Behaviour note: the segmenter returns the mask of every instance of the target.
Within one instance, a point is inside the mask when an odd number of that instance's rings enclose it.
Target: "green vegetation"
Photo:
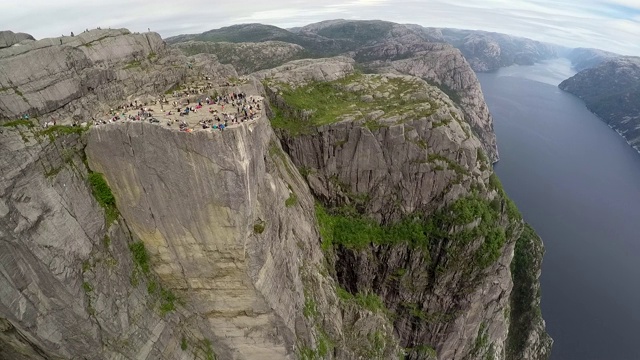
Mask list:
[[[142,63],[138,60],[132,60],[125,65],[124,69],[130,69],[140,67]]]
[[[387,225],[381,225],[374,220],[359,214],[348,207],[337,208],[330,210],[325,209],[322,205],[316,203],[316,215],[322,239],[322,248],[326,251],[336,246],[342,246],[349,249],[358,250],[364,249],[371,244],[384,245],[391,245],[399,243],[406,243],[413,248],[426,249],[425,256],[429,256],[430,245],[444,241],[453,243],[453,247],[460,249],[476,239],[484,239],[481,245],[476,251],[474,259],[476,265],[481,268],[485,268],[492,264],[500,257],[502,249],[506,241],[506,235],[504,227],[500,223],[500,213],[491,202],[476,196],[472,196],[459,199],[446,208],[437,211],[427,218],[421,215],[408,215],[396,223]],[[451,231],[456,226],[466,226],[458,232]],[[456,255],[452,248],[452,256]],[[467,226],[477,222],[474,226]]]
[[[285,206],[287,207],[291,207],[297,204],[298,203],[298,199],[296,194],[293,192],[291,192],[289,197],[285,200]]]
[[[371,76],[359,74],[354,74],[345,78],[330,82],[316,82],[294,89],[285,84],[279,84],[281,95],[286,105],[273,106],[275,116],[272,120],[272,125],[276,128],[287,131],[290,135],[309,134],[313,132],[316,127],[336,122],[346,116],[350,116],[359,121],[363,121],[364,126],[374,131],[383,126],[380,122],[373,120],[364,120],[367,113],[380,110],[388,117],[396,115],[419,118],[433,114],[437,108],[435,102],[420,100],[411,100],[410,94],[425,92],[424,85],[421,81],[408,80],[404,78],[388,78],[383,82],[378,75]],[[363,95],[368,95],[375,92],[391,94],[388,96],[371,98],[370,101],[363,100]],[[347,87],[352,84],[361,86],[364,90],[356,90]]]
[[[304,316],[311,319],[312,318],[316,318],[314,317],[318,315],[317,305],[314,299],[310,297],[306,296],[305,297],[305,302],[304,306],[303,311]]]
[[[153,59],[157,58],[157,54],[155,52],[151,52],[147,55],[147,59],[150,61],[155,60]]]
[[[129,245],[129,248],[132,254],[134,262],[138,268],[142,271],[142,273],[146,275],[150,273],[149,256],[144,244],[142,241],[138,241]]]
[[[464,175],[469,175],[469,172],[459,164],[458,163],[447,158],[439,154],[432,153],[427,156],[427,161],[431,163],[436,163],[437,161],[441,161],[445,163],[449,169],[454,170],[457,174],[461,176]]]
[[[521,235],[516,241],[513,260],[511,264],[511,272],[514,285],[510,300],[511,311],[510,315],[509,332],[506,349],[506,360],[512,360],[521,359],[531,333],[541,321],[541,316],[539,304],[539,284],[536,269],[539,269],[543,254],[542,242],[532,227],[526,224]]]
[[[102,208],[105,210],[106,222],[108,227],[118,217],[119,213],[116,206],[115,198],[113,195],[109,186],[101,173],[89,172],[89,182],[91,186],[93,195]]]
[[[176,310],[175,303],[178,299],[170,290],[160,288],[160,297],[161,301],[160,308],[160,312],[163,317],[166,313]]]
[[[356,304],[362,308],[375,312],[381,311],[386,312],[388,311],[381,298],[377,295],[373,293],[367,292],[359,292],[354,295],[345,289],[340,286],[336,286],[336,292],[337,296],[342,300],[346,302],[352,302]]]
[[[372,243],[377,244],[391,244],[403,241],[407,241],[416,247],[428,247],[428,239],[423,230],[423,225],[419,219],[407,218],[397,224],[389,226],[382,226],[373,220],[362,216],[344,211],[338,211],[333,214],[329,213],[322,205],[316,203],[316,214],[323,240],[322,247],[326,250],[335,245],[341,245],[353,249],[362,249]]]
[[[109,236],[105,234],[104,238],[103,239],[103,244],[105,249],[109,249],[111,242],[111,240]]]
[[[34,125],[30,120],[22,119],[12,121],[8,122],[2,124],[3,127],[13,127],[24,126],[30,128],[34,127]]]
[[[57,137],[64,135],[75,134],[80,135],[86,131],[87,131],[89,127],[77,126],[53,125],[39,132],[39,136],[40,135],[48,136],[52,143]]]
[[[93,289],[92,287],[89,283],[85,281],[82,285],[83,289],[86,293],[93,291]]]
[[[264,232],[266,223],[264,221],[260,220],[260,221],[254,224],[253,229],[254,233],[257,234],[261,234]]]
[[[198,350],[202,351],[205,360],[216,360],[217,358],[215,353],[213,350],[211,341],[208,339],[203,339],[198,346]]]
[[[186,351],[188,347],[187,341],[185,337],[183,335],[181,339],[181,345],[180,343],[181,350]]]

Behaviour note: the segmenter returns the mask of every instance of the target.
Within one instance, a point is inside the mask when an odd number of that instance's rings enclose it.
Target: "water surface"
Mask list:
[[[573,74],[567,60],[554,60],[532,66],[516,66],[502,69],[496,73],[479,75],[486,101],[493,115],[501,159],[496,170],[507,192],[517,204],[524,216],[543,239],[546,247],[542,277],[542,308],[548,331],[555,340],[551,360],[640,360],[640,237],[640,156],[622,138],[586,109],[582,101],[558,89],[557,84]]]

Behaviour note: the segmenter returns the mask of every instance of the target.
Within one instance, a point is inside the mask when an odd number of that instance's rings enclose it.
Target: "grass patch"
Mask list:
[[[101,207],[105,210],[106,222],[108,226],[116,220],[119,214],[116,206],[116,202],[112,192],[106,181],[101,173],[89,172],[89,182],[91,186],[93,195]]]
[[[287,207],[291,207],[297,204],[298,203],[298,199],[296,194],[293,192],[291,192],[289,197],[285,200],[285,206]]]
[[[137,68],[141,66],[141,61],[137,60],[132,60],[126,64],[124,68],[125,70],[128,69]]]
[[[154,52],[152,52],[147,55],[147,59],[150,61],[155,60],[153,59],[157,58],[157,54]]]
[[[264,232],[266,223],[262,220],[253,225],[253,230],[255,234],[261,234]]]
[[[337,297],[346,302],[352,302],[356,304],[362,308],[375,312],[381,311],[386,312],[388,311],[381,298],[377,295],[373,293],[367,292],[359,292],[354,295],[345,289],[340,286],[336,286],[336,291]]]
[[[87,131],[90,128],[87,126],[71,126],[59,125],[55,125],[47,128],[39,132],[39,136],[40,135],[48,136],[52,143],[57,137],[65,135],[75,134],[80,135]]]
[[[180,345],[181,349],[181,350],[186,351],[188,347],[187,341],[185,337],[183,336],[182,336]]]
[[[12,121],[8,122],[2,124],[3,127],[12,127],[16,128],[20,126],[24,126],[29,128],[33,128],[35,126],[30,120],[22,119]]]
[[[174,294],[169,290],[165,289],[161,289],[161,297],[160,312],[163,316],[169,312],[174,311],[176,308],[175,303],[177,300],[177,296]]]
[[[93,291],[93,287],[87,282],[86,281],[82,283],[83,291],[84,289],[85,293],[89,293],[89,292]]]
[[[354,250],[361,250],[373,244],[382,245],[391,245],[406,242],[411,248],[425,249],[425,256],[429,256],[430,245],[443,242],[453,243],[453,247],[460,249],[469,245],[472,241],[482,240],[481,244],[473,256],[474,264],[481,268],[485,268],[494,263],[500,256],[506,240],[505,228],[500,223],[500,212],[496,210],[490,201],[474,196],[469,196],[457,200],[449,206],[434,213],[427,217],[420,215],[408,215],[394,224],[381,225],[374,220],[354,212],[350,209],[344,207],[327,210],[320,204],[316,204],[316,215],[322,240],[322,248],[326,251],[338,246]],[[452,231],[456,227],[461,230]]]
[[[277,84],[282,101],[272,101],[275,116],[272,120],[272,125],[276,128],[284,130],[291,135],[310,134],[318,127],[336,122],[346,117],[350,117],[357,121],[365,119],[368,113],[380,110],[384,112],[387,117],[401,115],[418,119],[433,114],[437,108],[434,102],[424,109],[421,105],[429,100],[416,100],[420,97],[411,97],[410,94],[425,92],[425,84],[419,81],[389,77],[383,82],[380,75],[372,75],[354,74],[345,78],[329,82],[316,82],[294,89],[285,84]],[[384,126],[379,121],[369,120],[362,123],[373,132]],[[376,93],[388,95],[375,97],[367,101],[363,100],[363,95],[369,95]],[[269,81],[265,81],[265,86],[270,87]]]
[[[142,271],[142,273],[146,275],[150,273],[149,256],[144,244],[142,241],[138,241],[129,245],[129,248],[132,254],[134,262],[138,268]]]

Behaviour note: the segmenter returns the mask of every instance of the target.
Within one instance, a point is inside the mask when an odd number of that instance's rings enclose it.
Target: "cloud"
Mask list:
[[[283,27],[301,26],[318,21],[337,18],[354,19],[380,19],[403,23],[413,23],[425,26],[476,29],[500,32],[573,47],[594,47],[625,54],[640,55],[640,44],[637,40],[640,29],[640,1],[636,0],[435,0],[283,0],[261,1],[253,0],[212,2],[203,0],[192,0],[185,4],[171,0],[156,0],[150,4],[147,0],[55,0],[0,1],[0,23],[8,29],[30,33],[38,38],[55,36],[97,27],[126,27],[133,31],[157,31],[164,37],[185,33],[195,33],[239,23],[261,22]]]

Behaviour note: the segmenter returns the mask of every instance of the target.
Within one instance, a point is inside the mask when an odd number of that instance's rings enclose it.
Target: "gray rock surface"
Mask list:
[[[372,47],[361,51],[360,56],[371,59],[383,59],[388,56],[392,61],[375,60],[366,65],[378,72],[392,72],[417,76],[433,84],[440,86],[464,113],[464,120],[470,124],[473,130],[482,142],[484,149],[493,162],[499,158],[492,118],[484,99],[480,85],[474,72],[459,51],[446,44],[433,43],[408,46],[390,44],[385,46]]]
[[[640,57],[618,57],[601,63],[595,67],[584,70],[559,84],[559,88],[575,95],[584,100],[587,108],[597,115],[624,138],[633,148],[640,152]]]
[[[349,108],[338,121],[294,137],[279,129],[277,137],[264,113],[259,120],[215,132],[186,133],[147,123],[118,123],[90,128],[54,128],[49,131],[3,120],[0,127],[0,338],[0,359],[211,359],[284,359],[307,358],[344,359],[437,359],[506,358],[511,338],[509,308],[514,280],[510,266],[522,225],[491,176],[490,160],[482,155],[482,141],[462,102],[446,86],[474,93],[468,65],[450,45],[414,45],[415,32],[391,25],[392,41],[366,47],[369,55],[416,53],[407,64],[400,57],[377,68],[419,74],[439,87],[412,76],[393,74],[352,76],[355,61],[350,57],[296,61],[244,78],[238,88],[250,94],[263,93],[287,113],[310,117],[312,110],[287,108],[280,84],[295,88],[318,81],[342,81],[343,91],[354,92],[370,109]],[[168,47],[154,34],[131,34],[124,30],[89,31],[74,37],[46,39],[0,50],[0,85],[0,113],[3,119],[13,119],[23,99],[40,121],[53,117],[86,117],[105,106],[142,94],[153,94],[179,82],[211,75],[213,84],[238,75],[232,65],[220,65],[211,53],[188,57]],[[463,246],[450,237],[481,225],[482,219],[441,229],[441,237],[430,239],[429,251],[402,244],[371,244],[360,250],[323,246],[318,226],[316,201],[331,207],[367,198],[360,211],[384,226],[409,215],[431,216],[472,194],[493,205],[496,226],[506,229],[506,238],[486,268],[472,265],[486,242],[484,236],[472,236]],[[524,335],[527,343],[519,351],[523,359],[543,359],[550,345],[540,318]],[[113,223],[96,200],[89,173],[102,173],[113,195],[119,214]],[[525,289],[537,286],[539,261],[525,284]],[[384,29],[389,23],[369,22],[364,29]],[[527,299],[535,312],[540,301],[537,293]],[[384,304],[372,306],[367,296],[375,294]],[[340,30],[364,30],[343,22]],[[41,62],[40,56],[48,56],[51,64]],[[81,90],[89,82],[93,89]]]
[[[188,58],[178,51],[167,47],[156,33],[133,34],[123,30],[93,30],[69,37],[42,39],[23,46],[15,46],[0,50],[0,119],[15,119],[25,114],[39,118],[40,122],[55,120],[59,123],[69,123],[74,120],[85,121],[137,96],[149,95],[156,97],[178,84],[185,83],[188,79],[207,75],[219,80],[238,75],[233,68],[220,65],[215,57],[200,56],[196,58]]]
[[[24,41],[26,42],[31,40],[35,40],[31,35],[24,33],[15,33],[6,29],[5,31],[0,31],[0,49],[12,46],[20,43]]]
[[[398,116],[385,116],[384,112],[376,111],[359,115],[345,114],[344,120],[319,127],[309,134],[295,134],[283,128],[279,133],[285,150],[298,168],[303,169],[312,192],[325,205],[350,204],[364,214],[383,224],[392,223],[410,214],[429,215],[461,198],[469,195],[472,188],[490,199],[500,198],[488,182],[492,170],[481,156],[481,143],[471,132],[468,124],[460,120],[463,114],[441,90],[414,77],[394,75],[367,75],[351,83],[347,80],[338,91],[371,91],[374,98],[378,87],[399,80],[420,84],[425,100],[434,111],[426,118],[414,117],[409,112]],[[427,254],[406,244],[389,245],[378,244],[355,250],[339,246],[328,257],[334,264],[340,285],[352,292],[372,291],[381,296],[385,305],[394,315],[394,327],[402,346],[408,349],[407,359],[425,358],[424,346],[432,347],[438,359],[505,358],[509,334],[509,301],[513,284],[510,269],[515,242],[523,228],[518,219],[511,225],[503,207],[500,226],[513,227],[498,259],[486,269],[456,265],[449,267],[455,260],[447,258],[446,243],[434,244],[438,251]],[[266,88],[272,104],[279,108],[279,114],[294,114],[295,110],[288,105],[282,91],[300,86],[292,77],[280,76],[285,85],[272,80]],[[550,345],[533,339],[523,359],[545,358]],[[461,250],[460,258],[473,258],[473,251],[480,246],[476,242]],[[524,336],[548,338],[543,326]],[[389,102],[397,103],[403,100],[389,96]],[[427,258],[438,259],[440,265],[430,262]],[[366,122],[375,119],[375,126]]]

